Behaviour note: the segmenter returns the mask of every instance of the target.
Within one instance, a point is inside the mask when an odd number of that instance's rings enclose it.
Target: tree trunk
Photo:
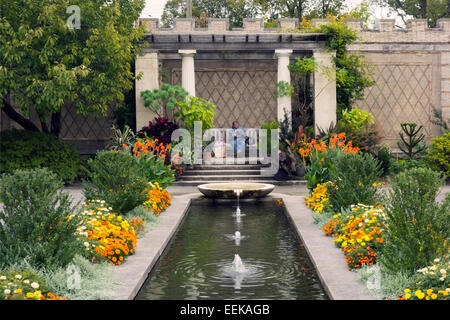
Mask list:
[[[419,18],[426,19],[427,19],[427,0],[420,0],[420,7],[421,17]]]
[[[297,4],[297,18],[300,20],[302,20],[303,14],[303,0],[302,1],[298,1]]]
[[[39,119],[41,126],[43,132],[48,134],[50,133],[47,125],[46,121],[45,121],[40,118]]]
[[[287,3],[286,4],[287,10],[289,13],[289,17],[291,18],[295,18],[295,4],[291,6]]]
[[[59,137],[60,132],[61,128],[61,111],[59,111],[57,112],[52,114],[51,121],[51,126],[50,133],[56,137]]]
[[[16,122],[26,130],[28,130],[38,132],[40,131],[38,127],[30,120],[26,118],[19,113],[14,108],[5,97],[1,97],[4,105],[1,109],[9,118]]]

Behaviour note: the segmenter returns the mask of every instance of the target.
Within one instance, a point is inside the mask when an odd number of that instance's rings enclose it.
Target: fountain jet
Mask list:
[[[239,205],[239,197],[242,193],[242,189],[235,189],[234,192],[236,194],[237,198],[237,203],[236,216],[239,217],[241,216],[241,211]]]
[[[236,231],[235,233],[234,240],[235,238],[235,243],[236,245],[240,245],[241,235],[239,231]]]
[[[236,253],[233,262],[233,270],[238,273],[242,273],[246,271],[245,267],[239,255],[237,254]]]

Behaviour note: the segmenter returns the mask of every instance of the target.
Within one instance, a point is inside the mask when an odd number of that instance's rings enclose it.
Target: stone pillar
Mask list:
[[[188,92],[190,96],[195,96],[195,77],[194,56],[197,50],[179,50],[179,54],[181,55],[182,59],[182,87]]]
[[[440,93],[441,103],[440,103],[442,114],[443,120],[450,123],[450,51],[445,51],[441,53],[440,88]],[[450,19],[445,19],[449,20],[450,23]]]
[[[159,89],[159,80],[158,57],[157,52],[150,52],[136,58],[135,67],[135,73],[136,77],[141,73],[141,78],[136,80],[136,131],[141,130],[143,126],[148,126],[149,122],[153,120],[156,114],[144,106],[143,98],[141,96],[141,91]]]
[[[314,60],[318,67],[316,72],[314,74],[314,105],[315,133],[317,134],[319,128],[324,130],[328,129],[331,124],[332,123],[336,124],[337,103],[336,98],[336,91],[335,70],[334,65],[332,60],[335,53],[322,50],[313,51]]]
[[[277,80],[278,82],[282,81],[286,82],[290,84],[290,72],[288,68],[289,62],[290,62],[289,58],[293,51],[292,49],[275,49],[275,55],[278,59]],[[278,121],[283,121],[286,112],[291,120],[291,116],[292,118],[291,111],[291,96],[285,96],[277,98],[277,113]]]

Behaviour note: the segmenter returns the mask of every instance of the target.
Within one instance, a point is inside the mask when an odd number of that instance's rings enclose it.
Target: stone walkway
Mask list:
[[[293,196],[306,196],[309,194],[308,190],[306,186],[298,185],[290,185],[288,186],[276,186],[273,193],[277,193],[282,194]],[[179,195],[185,195],[197,193],[199,192],[196,186],[171,186],[166,189],[170,194],[174,196]],[[83,202],[84,198],[82,192],[82,185],[72,185],[71,186],[65,187],[64,191],[70,194],[73,198],[74,202]],[[446,193],[450,193],[450,185],[445,185],[447,186],[442,187],[440,192],[437,198],[438,201],[442,201],[445,197]]]
[[[306,187],[301,185],[295,186],[294,184],[289,186],[276,186],[273,192],[282,194],[304,196],[308,195],[308,191]],[[174,196],[178,195],[182,195],[198,193],[199,191],[196,186],[171,186],[166,189],[170,194]],[[82,193],[82,189],[81,185],[73,185],[65,188],[64,190],[69,193],[73,197],[75,201],[83,201],[84,199]],[[450,192],[450,186],[449,189]]]
[[[285,186],[281,185],[282,186],[276,186],[273,193],[277,193],[282,194],[293,196],[306,196],[309,194],[308,190],[306,186],[300,185],[289,185]],[[199,192],[196,186],[171,186],[166,189],[172,196],[181,195],[193,194]],[[81,185],[75,185],[64,188],[64,190],[70,194],[71,194],[75,201],[83,201],[82,189]],[[437,198],[438,201],[442,201],[445,197],[446,193],[450,193],[450,184],[442,187],[440,192]]]

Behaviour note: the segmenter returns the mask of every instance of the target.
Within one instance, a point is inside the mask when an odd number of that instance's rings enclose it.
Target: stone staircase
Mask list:
[[[260,163],[254,164],[248,163],[248,159],[245,164],[216,164],[212,163],[196,165],[186,169],[181,176],[180,175],[174,183],[177,186],[195,186],[207,183],[214,183],[231,182],[235,181],[244,182],[268,183],[276,185],[305,185],[305,180],[277,180],[276,175],[264,176],[260,173],[261,168],[269,166]]]

